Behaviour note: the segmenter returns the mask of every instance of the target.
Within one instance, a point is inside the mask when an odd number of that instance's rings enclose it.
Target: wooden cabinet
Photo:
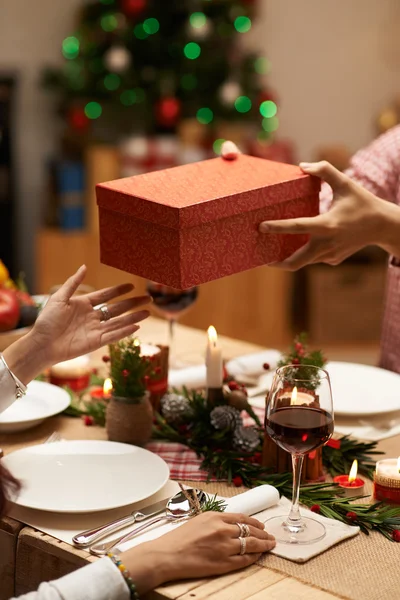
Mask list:
[[[290,312],[291,306],[292,274],[275,269],[261,267],[200,286],[199,300],[188,313],[182,317],[182,323],[205,330],[212,323],[220,334],[270,347],[285,347],[292,337]],[[99,253],[99,243],[97,234],[80,232],[63,233],[58,230],[45,229],[40,231],[37,237],[36,254],[37,273],[35,293],[47,293],[52,286],[61,283],[67,278],[84,262],[88,268],[86,283],[98,289],[104,287],[127,281],[133,281],[139,294],[145,290],[145,280],[101,264]]]

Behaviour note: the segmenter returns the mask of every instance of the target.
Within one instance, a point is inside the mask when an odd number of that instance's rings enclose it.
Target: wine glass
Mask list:
[[[289,515],[272,518],[266,521],[266,528],[280,543],[307,544],[315,542],[323,538],[326,532],[323,523],[308,517],[301,517],[299,509],[299,492],[304,456],[325,444],[332,435],[334,428],[333,402],[329,375],[326,371],[317,367],[305,365],[288,365],[277,369],[267,400],[265,422],[266,432],[278,446],[292,455],[293,475],[293,486],[292,505]]]
[[[194,287],[184,290],[180,290],[153,282],[147,281],[147,292],[152,297],[155,308],[157,312],[167,319],[169,326],[169,366],[173,368],[182,366],[175,355],[174,341],[175,325],[178,320],[194,303],[197,299],[198,295],[198,288]]]

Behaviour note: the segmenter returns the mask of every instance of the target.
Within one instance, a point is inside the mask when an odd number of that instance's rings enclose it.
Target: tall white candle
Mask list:
[[[223,373],[222,350],[218,342],[218,338],[217,333],[214,327],[210,326],[208,329],[208,341],[206,355],[206,360],[207,376],[206,380],[207,384],[207,388],[221,388],[223,384]]]

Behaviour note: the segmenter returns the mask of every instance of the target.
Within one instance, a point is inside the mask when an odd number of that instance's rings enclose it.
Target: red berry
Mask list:
[[[240,388],[239,384],[235,381],[230,381],[232,382],[229,382],[228,386],[231,392],[232,391],[236,391],[240,389]]]
[[[297,358],[293,358],[292,360],[292,364],[295,365],[299,365],[300,363],[299,359]]]
[[[316,504],[315,504],[311,506],[310,510],[315,513],[319,513],[321,512],[320,505]]]
[[[150,381],[150,377],[149,375],[145,375],[144,378],[144,382],[147,383]]]
[[[400,530],[396,530],[398,529],[392,531],[392,537],[395,542],[400,542]]]
[[[84,415],[83,418],[83,419],[85,426],[92,426],[94,424],[94,420],[92,416],[88,415]]]
[[[304,349],[300,349],[299,351],[298,349],[298,354],[300,357],[304,357],[305,355],[305,351]]]
[[[266,362],[266,363],[263,364],[263,369],[267,371],[270,370],[270,364]]]
[[[303,350],[303,346],[300,342],[296,342],[295,347],[296,351],[298,351],[298,352],[302,350]]]
[[[124,369],[122,372],[123,377],[125,377],[125,378],[129,376],[130,373],[129,372],[127,369]]]
[[[156,366],[154,370],[155,374],[160,374],[161,372],[161,368],[160,366]]]
[[[97,375],[98,371],[98,370],[97,368],[93,368],[92,370],[92,374],[95,375]]]
[[[355,512],[351,511],[350,511],[346,513],[346,518],[347,518],[352,521],[355,521],[357,518],[357,514]]]
[[[110,357],[106,355],[102,357],[103,362],[106,363],[110,362]]]
[[[234,486],[239,487],[243,485],[243,480],[241,476],[237,475],[232,480],[232,484],[233,482]]]

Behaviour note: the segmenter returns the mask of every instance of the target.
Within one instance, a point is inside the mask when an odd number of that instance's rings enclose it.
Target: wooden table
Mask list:
[[[96,559],[86,551],[78,550],[67,544],[6,517],[0,523],[0,600],[6,600],[13,595],[19,595],[36,589],[41,582],[57,578],[70,572]],[[266,588],[269,600],[299,600],[303,598],[309,600],[327,600],[339,597],[303,583],[293,578],[269,569],[255,565],[243,571],[216,578],[172,584],[163,586],[148,595],[148,599],[192,600],[211,599],[260,600],[266,598]],[[81,420],[58,416],[48,420],[39,427],[23,433],[5,436],[0,436],[0,445],[6,454],[19,448],[43,442],[54,431],[58,431],[64,439],[106,439],[105,429],[98,427],[85,427]],[[206,333],[180,326],[177,332],[177,348],[189,348],[193,351],[204,352]],[[227,338],[221,338],[224,356],[230,358],[244,353],[258,351],[260,347]],[[142,326],[141,339],[145,342],[157,342],[164,334],[165,323],[154,319],[150,319]],[[392,438],[380,443],[380,448],[385,452],[396,446]],[[98,353],[94,358],[94,364],[101,364],[98,359],[103,353]],[[206,490],[208,485],[201,485]]]

